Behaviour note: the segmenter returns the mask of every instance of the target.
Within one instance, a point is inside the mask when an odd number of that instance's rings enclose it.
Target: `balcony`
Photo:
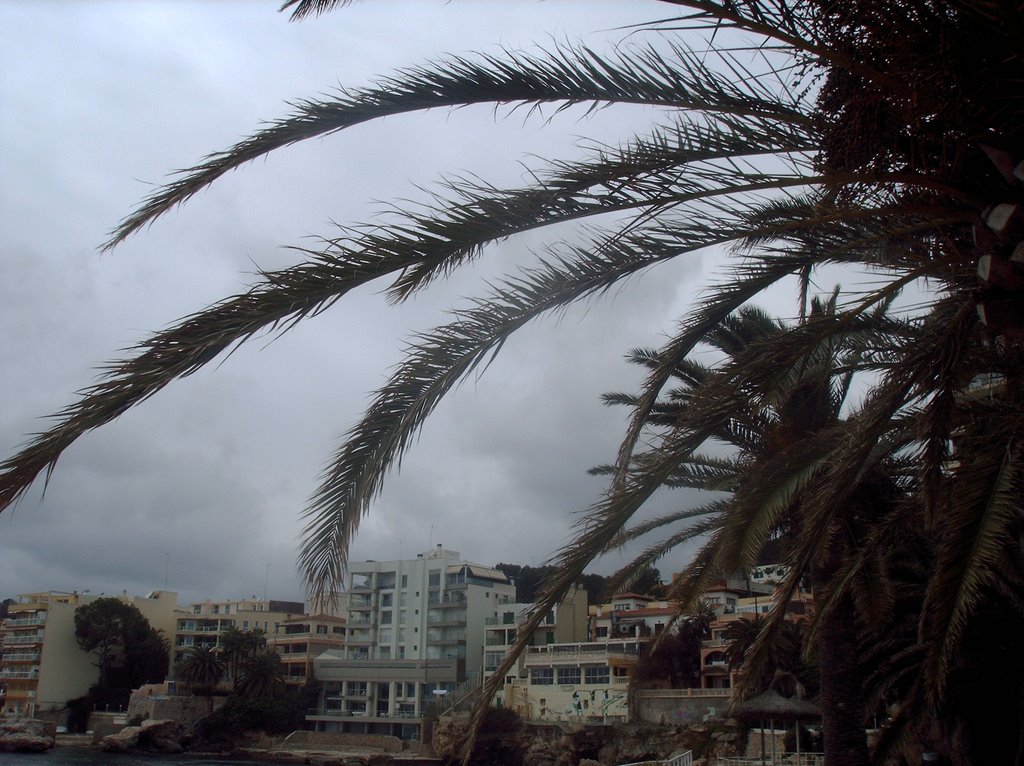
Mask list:
[[[22,645],[42,643],[44,636],[43,632],[39,631],[38,633],[30,635],[17,635],[5,637],[5,645]]]
[[[587,663],[603,664],[619,660],[636,661],[639,654],[639,644],[632,642],[598,642],[594,643],[568,644],[534,647],[529,648],[526,657],[526,665],[547,665]]]
[[[428,627],[466,627],[467,623],[465,616],[447,615],[438,617],[428,617],[427,623]]]
[[[46,624],[46,615],[37,616],[22,618],[8,618],[4,624],[8,628],[28,627],[35,626],[41,626]]]
[[[465,643],[465,637],[442,637],[437,639],[429,638],[427,640],[427,644],[431,646],[457,646]]]
[[[731,642],[724,639],[711,639],[707,640],[703,640],[701,643],[702,648],[720,648],[728,646]]]
[[[37,652],[7,652],[2,655],[2,660],[4,663],[13,662],[38,662],[40,658],[40,652],[36,651]]]
[[[30,670],[16,670],[8,668],[0,669],[0,678],[9,679],[38,679],[38,668]]]
[[[432,595],[428,599],[428,607],[433,608],[465,608],[467,604],[465,596],[460,593],[447,595],[443,597]]]

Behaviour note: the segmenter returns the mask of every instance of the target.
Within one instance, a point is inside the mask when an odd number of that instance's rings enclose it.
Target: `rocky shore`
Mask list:
[[[54,747],[55,739],[55,726],[42,721],[30,719],[23,719],[14,721],[0,721],[0,752],[45,752]]]
[[[160,755],[216,756],[284,764],[311,764],[315,766],[435,766],[456,761],[468,731],[469,717],[457,715],[444,718],[435,728],[430,748],[392,741],[376,745],[363,741],[318,741],[314,732],[297,732],[289,738],[272,738],[257,734],[211,748],[209,743],[196,739],[192,728],[170,720],[149,720],[105,737],[94,745],[81,736],[74,743],[57,740],[60,745],[91,746],[108,753],[142,753]],[[519,725],[513,729],[495,733],[478,753],[477,761],[492,766],[610,766],[623,763],[660,760],[684,750],[693,750],[699,764],[701,757],[736,755],[738,732],[729,726],[681,726],[642,724],[601,727],[563,724],[539,726]],[[54,746],[53,726],[38,721],[19,721],[0,725],[0,751],[42,752]]]

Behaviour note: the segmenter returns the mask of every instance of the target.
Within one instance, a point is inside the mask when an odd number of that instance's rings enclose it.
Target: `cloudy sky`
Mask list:
[[[599,49],[624,34],[617,28],[667,15],[659,2],[562,2],[362,2],[315,20],[291,24],[270,2],[61,2],[0,0],[0,454],[8,455],[95,377],[98,365],[154,331],[252,283],[256,268],[281,268],[297,258],[286,246],[331,233],[331,222],[371,221],[387,200],[412,196],[445,173],[472,172],[495,184],[519,184],[539,157],[578,157],[580,135],[616,143],[648,125],[652,115],[639,108],[541,115],[477,108],[392,118],[283,151],[236,172],[107,255],[97,251],[111,228],[167,174],[235,141],[288,109],[285,102],[355,85],[446,52],[522,48],[555,40],[583,40]],[[542,237],[530,235],[492,246],[477,267],[398,307],[388,306],[377,283],[278,338],[258,338],[218,365],[179,382],[66,451],[44,496],[37,490],[0,518],[0,597],[42,589],[143,593],[166,586],[186,602],[203,598],[302,598],[295,562],[298,517],[329,455],[396,362],[409,333],[438,324],[462,296],[481,293],[483,280],[517,263]],[[573,514],[596,498],[603,485],[584,471],[614,455],[623,413],[601,407],[600,393],[631,388],[638,379],[621,355],[635,345],[657,345],[716,266],[707,255],[635,279],[603,300],[531,326],[505,348],[483,377],[467,381],[435,414],[361,529],[352,559],[409,557],[439,542],[475,561],[542,564],[566,538]],[[686,563],[682,552],[661,562],[665,574]],[[607,574],[621,559],[610,557],[594,569]]]

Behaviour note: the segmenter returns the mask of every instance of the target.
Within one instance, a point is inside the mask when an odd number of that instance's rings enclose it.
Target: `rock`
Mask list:
[[[523,762],[524,766],[555,766],[559,753],[555,748],[552,743],[541,739],[537,739],[532,742],[524,755]]]
[[[140,726],[131,726],[123,728],[120,732],[104,737],[98,744],[99,749],[105,752],[126,752],[138,750],[157,753],[178,754],[185,750],[182,740],[183,734],[181,728],[177,722],[169,720],[148,720]]]
[[[135,748],[138,743],[141,727],[137,726],[124,727],[120,732],[106,736],[98,744],[98,748],[104,752],[116,752],[123,753]]]
[[[172,754],[180,753],[184,751],[182,743],[182,727],[174,720],[147,720],[141,725],[136,747],[145,751]]]
[[[0,752],[45,752],[53,748],[55,739],[53,733],[47,729],[45,722],[32,719],[27,719],[0,723]]]
[[[580,760],[578,766],[602,766],[600,761],[584,758]]]

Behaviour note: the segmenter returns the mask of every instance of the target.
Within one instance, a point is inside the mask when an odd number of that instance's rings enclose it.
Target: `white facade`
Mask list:
[[[426,703],[454,692],[460,683],[479,674],[482,665],[485,623],[496,616],[498,609],[515,600],[515,588],[501,571],[462,560],[459,553],[440,546],[413,559],[383,562],[370,561],[350,565],[349,612],[345,651],[328,651],[314,662],[316,677],[323,683],[324,693],[318,713],[309,717],[318,730],[389,734],[407,739],[418,738]]]

